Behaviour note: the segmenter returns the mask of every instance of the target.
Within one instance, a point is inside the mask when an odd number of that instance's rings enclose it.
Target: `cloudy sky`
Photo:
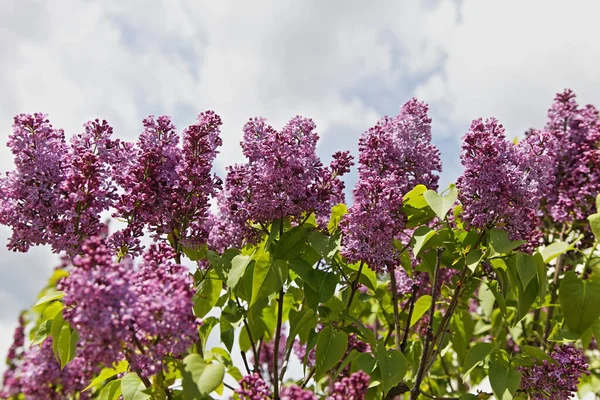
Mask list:
[[[445,186],[460,174],[458,155],[460,140],[473,118],[495,116],[503,122],[512,137],[531,127],[541,127],[554,94],[567,87],[574,89],[582,103],[600,104],[599,2],[592,1],[493,1],[474,0],[436,1],[251,1],[243,2],[153,1],[2,1],[0,16],[0,141],[5,144],[15,113],[42,111],[48,113],[54,126],[64,128],[68,134],[79,132],[84,121],[98,117],[107,119],[119,137],[133,140],[141,130],[141,120],[149,114],[171,114],[179,128],[194,121],[196,113],[212,108],[223,117],[223,148],[215,169],[222,174],[225,166],[242,158],[238,145],[243,123],[251,116],[263,115],[277,128],[297,113],[315,119],[321,138],[319,152],[326,161],[335,150],[349,149],[356,153],[358,136],[382,116],[395,114],[402,103],[414,95],[431,105],[434,141],[443,151]],[[0,246],[0,353],[5,354],[20,309],[31,306],[55,263],[52,255],[45,249],[34,249],[25,255],[11,253]],[[12,168],[10,151],[0,146],[0,170]],[[4,242],[10,231],[2,227],[0,239]]]

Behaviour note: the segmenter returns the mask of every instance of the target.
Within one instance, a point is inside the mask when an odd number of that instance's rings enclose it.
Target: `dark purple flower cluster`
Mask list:
[[[549,354],[557,363],[551,363],[545,360],[531,367],[521,367],[522,376],[521,385],[521,389],[528,393],[531,399],[535,400],[552,399],[568,399],[573,397],[576,393],[579,380],[584,374],[589,376],[589,366],[582,351],[570,345],[562,345]]]
[[[559,223],[572,222],[576,220],[584,220],[589,215],[595,212],[595,197],[600,191],[600,126],[599,111],[593,106],[578,107],[574,93],[570,90],[566,90],[556,95],[555,100],[548,113],[549,120],[545,129],[558,140],[559,145],[557,151],[555,165],[556,182],[548,197],[547,204],[547,210],[553,221]]]
[[[123,230],[115,233],[111,239],[115,247],[119,249],[121,254],[131,253],[136,255],[141,249],[139,239],[144,234],[144,228],[148,227],[155,238],[170,235],[176,246],[178,242],[190,238],[206,242],[208,235],[206,221],[210,198],[218,187],[218,183],[211,176],[211,168],[221,142],[219,135],[222,122],[219,116],[210,110],[198,116],[197,123],[188,127],[183,134],[183,149],[178,146],[179,138],[169,117],[161,116],[155,120],[152,115],[144,120],[144,130],[131,154],[131,162],[120,172],[118,180],[124,191],[115,206],[116,211],[113,216],[125,219],[129,225]]]
[[[503,127],[495,118],[485,120],[479,119],[473,121],[470,130],[463,138],[461,160],[465,169],[463,175],[458,180],[459,198],[463,206],[463,218],[470,226],[485,229],[496,227],[506,230],[512,240],[531,239],[531,235],[539,224],[540,218],[538,211],[541,201],[548,193],[553,183],[553,160],[556,142],[552,136],[544,132],[536,131],[532,132],[516,146],[507,140]]]
[[[7,368],[3,375],[2,391],[0,391],[0,398],[7,398],[12,395],[16,395],[19,391],[20,381],[17,371],[20,361],[23,357],[24,353],[25,335],[25,320],[22,314],[19,319],[19,323],[13,335],[13,341],[7,355]]]
[[[280,400],[318,400],[317,396],[311,391],[300,387],[298,385],[293,384],[285,387],[281,391],[280,396]]]
[[[275,219],[286,217],[296,218],[307,212],[314,212],[321,224],[328,220],[331,206],[344,201],[343,189],[345,184],[338,177],[347,172],[352,164],[350,155],[346,152],[336,153],[330,166],[325,168],[316,153],[316,146],[318,138],[314,122],[310,119],[297,116],[289,121],[282,130],[278,131],[266,123],[265,118],[253,118],[243,127],[244,137],[241,146],[249,162],[229,167],[224,189],[219,198],[219,219],[214,222],[211,237],[212,246],[217,249],[229,246],[240,246],[244,239],[250,241],[256,238],[257,230],[255,226],[261,224],[265,226]]]
[[[244,376],[239,383],[240,387],[234,391],[239,397],[240,400],[272,400],[272,394],[269,388],[259,374],[255,373],[250,375]]]
[[[82,246],[82,255],[75,257],[70,275],[59,283],[59,288],[65,291],[64,304],[64,318],[78,331],[82,345],[81,355],[90,362],[109,366],[121,359],[127,359],[132,366],[150,377],[160,370],[165,356],[181,356],[192,345],[197,334],[197,322],[193,314],[193,291],[191,278],[186,268],[168,261],[173,257],[173,252],[165,246],[151,246],[144,256],[144,261],[137,270],[130,262],[114,263],[110,251],[103,240],[93,237]]]
[[[328,400],[363,400],[367,393],[370,378],[364,371],[359,371],[352,374],[348,377],[345,377],[338,381],[333,383],[331,393],[325,398]]]
[[[10,380],[5,380],[3,390],[0,396],[5,399],[23,393],[27,399],[38,400],[56,400],[68,398],[75,394],[79,394],[78,398],[84,400],[90,398],[90,392],[81,392],[87,385],[95,373],[99,372],[99,368],[91,365],[81,357],[75,357],[62,371],[52,351],[52,339],[48,338],[40,345],[29,348],[25,354],[22,362],[14,371]]]
[[[306,367],[311,368],[316,365],[316,350],[314,346],[308,353],[308,356],[306,356],[306,353],[307,346],[300,341],[300,339],[296,338],[293,344],[293,349],[294,353],[299,359],[303,364],[306,357]]]
[[[440,151],[431,144],[431,120],[427,115],[428,105],[413,99],[402,106],[399,114],[395,117],[385,117],[361,136],[359,143],[359,162],[358,181],[354,189],[354,203],[341,224],[344,234],[343,253],[350,262],[364,261],[371,268],[379,272],[386,266],[396,266],[398,262],[397,251],[393,245],[393,239],[402,239],[401,235],[404,229],[405,216],[401,212],[402,200],[404,195],[418,184],[423,184],[431,189],[437,189],[438,176],[433,172],[441,170]]]

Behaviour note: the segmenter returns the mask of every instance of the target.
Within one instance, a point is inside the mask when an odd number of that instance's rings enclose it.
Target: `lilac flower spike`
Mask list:
[[[395,117],[385,117],[361,136],[359,143],[359,162],[358,181],[354,189],[354,204],[350,209],[342,224],[344,234],[343,253],[350,262],[365,261],[373,270],[380,271],[386,266],[397,266],[397,252],[393,246],[392,239],[403,239],[400,234],[404,231],[405,217],[400,211],[404,195],[418,184],[423,184],[433,190],[437,189],[438,176],[434,173],[441,170],[440,151],[431,144],[431,119],[427,116],[428,105],[413,98],[402,106],[399,114]]]
[[[461,160],[465,169],[463,175],[458,180],[459,198],[463,206],[463,218],[470,226],[484,229],[498,227],[506,230],[512,240],[531,239],[532,233],[539,224],[538,208],[542,198],[548,194],[553,180],[552,170],[555,141],[548,133],[534,131],[517,145],[506,140],[504,128],[494,117],[486,120],[478,119],[473,121],[470,130],[463,138]]]
[[[593,106],[578,107],[575,94],[570,90],[566,90],[556,95],[554,103],[548,113],[549,120],[545,129],[558,140],[559,144],[556,155],[555,166],[556,182],[552,191],[548,196],[547,210],[553,221],[559,223],[572,222],[576,220],[585,220],[587,216],[595,212],[595,197],[600,191],[600,150],[598,146],[600,142],[600,126],[599,111]]]
[[[577,349],[571,345],[562,345],[554,350],[550,355],[557,363],[551,363],[545,360],[541,364],[537,364],[531,367],[521,367],[522,377],[521,388],[527,392],[533,400],[556,399],[570,399],[577,393],[579,381],[584,374],[589,376],[589,366],[582,351]]]

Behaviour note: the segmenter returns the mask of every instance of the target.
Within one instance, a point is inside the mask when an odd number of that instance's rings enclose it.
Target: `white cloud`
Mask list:
[[[462,2],[461,22],[444,31],[443,35],[431,35],[446,57],[439,71],[418,87],[416,93],[437,107],[445,106],[447,121],[466,133],[470,120],[479,117],[496,116],[506,125],[509,135],[516,136],[531,127],[543,127],[546,113],[556,93],[568,87],[576,91],[582,103],[600,104],[600,82],[597,78],[597,66],[600,62],[600,47],[598,43],[600,28],[596,21],[596,16],[600,11],[600,3],[587,1],[574,1],[567,4],[560,1],[506,1],[502,2],[466,0]]]

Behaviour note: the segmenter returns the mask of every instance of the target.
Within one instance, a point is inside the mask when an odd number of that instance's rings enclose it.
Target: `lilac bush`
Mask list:
[[[15,168],[0,180],[0,222],[13,230],[7,248],[21,252],[42,244],[63,256],[33,307],[22,314],[7,359],[0,397],[8,399],[162,399],[305,400],[440,399],[566,399],[600,391],[597,341],[600,333],[598,239],[600,223],[598,188],[600,127],[594,106],[579,107],[571,90],[557,95],[545,127],[530,130],[513,143],[497,119],[475,119],[463,139],[461,158],[464,170],[456,185],[438,191],[440,152],[432,143],[432,124],[427,104],[411,98],[395,117],[384,117],[359,138],[358,177],[351,202],[345,204],[343,175],[350,173],[354,161],[348,150],[335,153],[327,166],[317,154],[318,133],[314,120],[298,116],[276,130],[261,117],[251,118],[242,129],[244,162],[228,167],[222,180],[211,172],[221,143],[221,117],[207,110],[179,134],[169,116],[147,117],[136,143],[120,141],[105,120],[90,121],[69,141],[42,113],[16,115],[8,145],[15,158]],[[481,393],[486,378],[492,388]]]

